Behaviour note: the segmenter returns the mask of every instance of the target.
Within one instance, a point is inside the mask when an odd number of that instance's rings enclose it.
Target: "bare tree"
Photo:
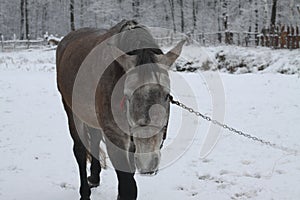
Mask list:
[[[133,17],[135,18],[139,18],[140,16],[139,7],[140,9],[140,1],[138,0],[132,0],[132,7],[134,15]]]
[[[175,14],[174,0],[169,0],[169,2],[171,10],[171,15],[172,19],[173,27],[174,32],[176,32],[175,16],[174,12]]]
[[[192,1],[193,13],[193,32],[194,34],[197,28],[197,13],[198,11],[197,10],[198,8],[196,4],[195,0]]]
[[[20,12],[21,16],[20,21],[20,38],[21,40],[26,39],[30,38],[29,37],[29,28],[28,11],[28,0],[21,0],[20,3]]]
[[[24,0],[25,2],[24,6],[25,12],[25,38],[28,39],[29,39],[29,27],[28,12],[28,0]]]
[[[74,7],[75,3],[74,5],[74,0],[70,0],[70,25],[71,31],[74,31],[75,29],[75,20],[74,17],[75,19],[74,14]]]
[[[84,25],[84,0],[80,0],[80,27],[83,27]]]
[[[258,20],[259,21],[258,4],[258,0],[255,0],[255,42],[257,46],[259,42],[258,37],[259,27],[258,22],[259,24]]]
[[[184,7],[183,0],[179,0],[180,6],[181,20],[181,32],[184,32],[185,31],[185,27],[184,14]]]
[[[276,21],[277,7],[277,0],[273,0],[272,8],[271,17],[271,26],[275,26],[276,25]]]
[[[48,12],[48,1],[46,0],[47,1],[43,4],[42,9],[42,20],[41,25],[42,23],[41,27],[42,25],[42,33],[45,34],[48,28],[47,24]]]
[[[95,0],[61,0],[57,1],[47,0],[41,0],[37,1],[31,0],[0,0],[0,31],[6,37],[11,39],[15,32],[21,39],[25,39],[30,32],[31,37],[41,37],[46,31],[52,34],[64,35],[75,28],[86,26],[99,26],[107,28],[121,20],[134,18],[141,23],[151,26],[160,26],[173,29],[175,31],[179,30],[184,32],[191,31],[197,34],[197,31],[213,32],[234,31],[242,32],[244,31],[257,32],[266,26],[284,24],[300,24],[300,0],[290,0],[286,1],[270,0],[182,0],[156,0],[152,1],[140,0],[107,0],[103,1]],[[218,34],[218,40],[222,43],[222,34]]]
[[[21,0],[20,3],[20,12],[21,16],[20,21],[20,39],[22,40],[24,39],[25,29],[24,30],[25,19],[24,8],[25,0]]]

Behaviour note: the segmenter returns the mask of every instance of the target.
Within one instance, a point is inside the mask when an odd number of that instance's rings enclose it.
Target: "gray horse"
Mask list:
[[[168,124],[170,103],[169,99],[170,87],[170,82],[167,70],[175,61],[180,54],[184,40],[166,54],[162,52],[147,28],[134,21],[123,21],[108,30],[85,28],[69,33],[58,45],[56,58],[57,66],[57,84],[62,97],[63,104],[68,117],[69,128],[74,144],[73,149],[79,168],[81,184],[80,189],[81,200],[90,200],[91,188],[100,185],[100,174],[101,168],[99,156],[99,145],[101,141],[105,142],[108,155],[116,172],[119,181],[118,190],[118,200],[135,200],[137,196],[137,188],[134,176],[136,171],[142,174],[157,174],[161,156],[160,151],[165,138]],[[88,178],[86,169],[87,158],[91,158],[91,173]]]

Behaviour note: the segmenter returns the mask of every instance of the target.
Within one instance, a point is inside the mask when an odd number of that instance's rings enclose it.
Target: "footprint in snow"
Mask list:
[[[244,165],[248,165],[252,164],[252,162],[247,160],[243,160],[240,162]]]
[[[177,186],[176,190],[181,191],[186,191],[187,189],[183,186]]]
[[[247,192],[242,192],[234,194],[235,195],[230,198],[234,200],[243,199],[253,199],[253,198],[258,196],[258,192],[260,192],[263,190],[261,189],[257,190],[251,190]]]
[[[17,167],[19,166],[17,166],[12,165],[8,167],[7,170],[10,171],[17,173],[21,172],[22,171],[24,170],[20,168]]]
[[[277,170],[275,171],[276,173],[281,175],[282,174],[286,174],[286,172],[282,170]],[[300,170],[299,168],[298,170]]]
[[[188,192],[189,195],[193,197],[198,195],[199,193],[196,191],[191,191],[187,188],[183,186],[179,186],[175,189],[178,191],[183,191]],[[191,190],[193,190],[192,188]]]
[[[6,102],[8,103],[12,103],[14,101],[10,99],[7,99]]]
[[[75,190],[76,188],[70,184],[66,183],[67,182],[63,182],[58,185],[63,189],[70,189]]]
[[[251,174],[247,172],[244,172],[243,176],[253,178],[260,179],[262,177],[260,173],[257,173]]]
[[[222,170],[218,173],[221,175],[226,175],[231,173],[233,173],[227,170]]]
[[[202,181],[207,180],[211,180],[215,178],[211,177],[211,175],[210,174],[206,174],[201,176],[199,175],[197,175],[197,176],[199,180],[204,180]]]
[[[207,159],[203,159],[202,162],[204,163],[208,163],[212,161],[213,160]]]

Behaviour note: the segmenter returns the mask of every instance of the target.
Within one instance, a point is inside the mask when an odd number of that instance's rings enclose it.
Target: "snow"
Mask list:
[[[0,157],[0,199],[10,200],[29,199],[34,200],[79,199],[78,188],[79,182],[77,165],[72,152],[72,142],[68,132],[67,121],[55,83],[55,50],[43,50],[4,52],[0,54]],[[206,134],[210,128],[210,124],[172,105],[168,137],[164,148],[171,147],[174,156],[171,161],[165,163],[157,176],[151,177],[136,176],[139,189],[139,199],[145,200],[162,199],[184,200],[217,199],[298,200],[300,195],[300,157],[283,152],[222,130],[217,144],[212,152],[204,159],[200,159],[200,150]],[[220,75],[224,91],[225,123],[264,139],[295,149],[300,150],[299,139],[300,103],[300,75],[284,75],[276,72],[284,67],[297,70],[299,58],[295,55],[300,51],[280,50],[276,51],[263,48],[212,47],[200,48],[189,46],[184,49],[182,60],[198,59],[200,64],[208,58],[213,60],[216,53],[223,50],[228,58],[244,59],[247,64],[251,64],[251,56],[256,59],[255,63],[268,62],[270,66],[264,70],[245,74],[234,75],[222,72]],[[198,71],[194,73],[186,73],[170,72],[174,97],[208,115],[212,115],[214,111],[213,91],[209,89],[209,80],[217,71]],[[101,186],[92,190],[92,199],[112,200],[117,198],[117,181],[114,171],[110,168],[101,172]],[[177,147],[173,145],[180,135],[183,139]],[[168,151],[163,150],[163,160],[167,160]]]
[[[207,47],[202,47],[199,54],[199,46],[189,46],[188,48],[189,50],[185,56],[187,60],[182,60],[181,58],[181,63],[186,63],[186,61],[189,61],[193,63],[190,67],[193,67],[207,70],[218,69],[222,72],[238,74],[251,73],[271,73],[269,72],[277,73],[275,72],[286,74],[300,74],[300,49],[294,50],[282,49],[270,50],[270,48],[260,47],[241,47],[229,46]],[[207,61],[211,64],[208,66],[203,66]]]

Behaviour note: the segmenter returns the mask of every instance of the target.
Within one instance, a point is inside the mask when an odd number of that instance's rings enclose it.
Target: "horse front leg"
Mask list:
[[[117,175],[118,181],[118,200],[137,200],[137,187],[136,182],[134,178],[135,172],[135,168],[133,163],[130,163],[129,151],[130,149],[130,138],[126,136],[121,136],[116,133],[105,130],[104,132],[106,136],[105,142],[106,140],[107,151],[110,159],[115,169]]]
[[[120,170],[116,170],[116,172],[119,184],[118,187],[118,196],[117,200],[136,200],[137,198],[137,189],[136,182],[134,178],[134,173],[119,171]]]

